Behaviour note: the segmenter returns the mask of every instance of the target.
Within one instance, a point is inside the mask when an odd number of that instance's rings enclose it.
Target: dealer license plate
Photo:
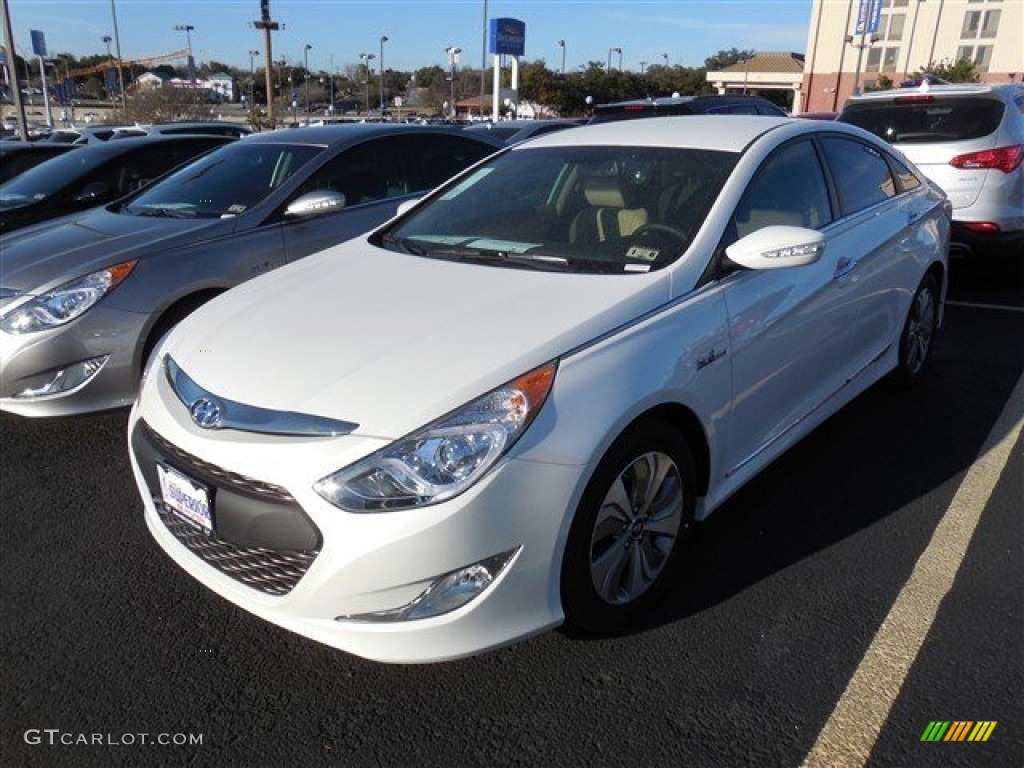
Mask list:
[[[210,494],[207,488],[169,467],[159,464],[157,468],[162,496],[165,504],[179,517],[204,531],[208,534],[212,533],[213,527]]]

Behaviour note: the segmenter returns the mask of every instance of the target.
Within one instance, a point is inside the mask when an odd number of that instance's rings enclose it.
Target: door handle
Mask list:
[[[855,260],[849,257],[840,257],[837,264],[833,277],[836,279],[841,278],[853,270],[857,263]]]

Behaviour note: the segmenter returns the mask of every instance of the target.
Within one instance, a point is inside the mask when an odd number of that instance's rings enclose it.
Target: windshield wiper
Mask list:
[[[481,249],[469,247],[443,247],[426,250],[423,254],[427,257],[463,261],[475,261],[558,271],[567,271],[570,267],[570,260],[563,257],[540,254],[522,253],[514,253],[505,251]]]

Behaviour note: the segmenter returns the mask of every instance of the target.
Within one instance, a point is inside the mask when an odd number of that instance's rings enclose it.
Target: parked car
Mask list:
[[[355,124],[286,132],[267,132],[225,146],[119,203],[40,225],[6,237],[0,255],[0,410],[31,416],[65,415],[123,406],[133,402],[144,363],[157,340],[184,316],[215,295],[254,276],[374,228],[394,214],[400,202],[437,185],[503,145],[496,140],[451,129]],[[163,145],[180,139],[164,137],[106,144],[96,149]],[[223,136],[203,139],[224,142]]]
[[[9,140],[0,141],[0,184],[45,161],[63,154],[74,147],[73,145],[61,144],[52,144],[40,142],[25,142]]]
[[[1005,254],[1024,258],[1024,85],[926,85],[917,88],[905,88],[866,94],[848,99],[838,119],[862,127],[894,145],[947,193],[953,205],[953,251],[970,255]]]
[[[182,121],[178,122],[155,124],[140,124],[118,130],[109,138],[117,140],[147,135],[215,135],[239,138],[252,134],[251,129],[241,124],[224,121]]]
[[[108,143],[82,147],[41,164],[0,185],[0,234],[5,235],[19,228],[108,203],[142,187],[173,168],[232,139],[218,136],[176,136],[148,138],[126,143]],[[5,238],[4,251],[9,246]]]
[[[785,111],[765,98],[751,95],[736,94],[730,95],[680,96],[639,99],[599,105],[595,107],[590,123],[597,123],[653,117],[704,114],[731,114],[762,115],[782,117],[786,115]]]
[[[509,144],[513,144],[545,134],[570,128],[578,127],[586,121],[575,119],[552,119],[535,120],[531,119],[520,119],[491,122],[476,123],[463,129],[472,132],[485,132],[504,141]]]
[[[582,127],[515,145],[460,175],[380,229],[251,281],[207,304],[177,327],[155,352],[129,423],[132,463],[150,531],[162,548],[193,577],[242,608],[307,637],[373,659],[401,662],[448,660],[498,647],[562,623],[595,632],[616,631],[645,613],[674,581],[693,526],[791,445],[885,375],[910,383],[923,375],[945,291],[950,214],[945,196],[882,141],[849,125],[772,118],[696,116]]]

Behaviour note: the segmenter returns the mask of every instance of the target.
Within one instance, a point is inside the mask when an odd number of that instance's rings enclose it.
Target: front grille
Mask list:
[[[206,533],[179,518],[159,499],[154,499],[159,516],[167,530],[188,549],[205,562],[238,581],[252,588],[268,594],[279,596],[290,592],[307,571],[319,553],[319,550],[278,550],[259,547],[244,547],[231,544]]]
[[[270,499],[288,502],[294,502],[292,495],[283,487],[250,478],[224,469],[216,465],[199,458],[185,451],[168,441],[146,425],[146,433],[160,449],[169,455],[191,466],[207,473],[223,483],[236,489]]]

